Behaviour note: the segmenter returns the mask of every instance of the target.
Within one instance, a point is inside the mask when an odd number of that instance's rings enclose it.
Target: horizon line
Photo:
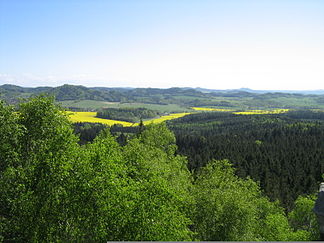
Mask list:
[[[161,88],[162,87],[155,87],[149,86],[143,87],[135,86],[91,86],[83,84],[77,84],[65,83],[60,85],[54,86],[47,85],[35,86],[24,86],[18,85],[11,83],[3,83],[5,84],[0,84],[0,87],[6,85],[10,85],[19,87],[24,88],[37,88],[46,87],[55,88],[60,87],[65,85],[76,86],[80,86],[88,88],[111,88],[132,89],[170,89],[174,88],[187,89],[195,89],[193,90],[199,89],[215,91],[228,91],[235,90],[244,91],[248,90],[255,91],[271,91],[278,92],[282,91],[297,92],[310,91],[308,92],[315,91],[324,91],[324,89],[300,89],[296,90],[292,89],[255,89],[247,87],[233,88],[208,88],[202,87],[180,86],[173,86]]]

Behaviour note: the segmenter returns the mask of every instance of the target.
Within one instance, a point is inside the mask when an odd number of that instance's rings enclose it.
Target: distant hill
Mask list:
[[[148,88],[117,88],[97,87],[89,88],[84,86],[78,85],[71,85],[65,84],[61,86],[55,87],[46,87],[28,88],[12,85],[6,84],[1,86],[0,87],[0,98],[8,101],[12,101],[43,93],[55,96],[57,101],[72,100],[87,100],[110,101],[112,102],[129,101],[129,102],[138,101],[139,98],[148,99],[153,96],[166,95],[164,96],[181,95],[199,97],[204,97],[205,95],[201,92],[194,89],[170,88],[168,89]]]
[[[57,101],[72,100],[91,100],[114,101],[120,101],[122,94],[118,91],[107,89],[107,90],[95,88],[89,88],[82,86],[70,85],[66,84],[58,87],[47,87],[27,88],[11,85],[7,84],[0,86],[0,98],[5,100],[10,103],[16,103],[21,98],[26,98],[34,95],[45,94],[56,96],[55,97]]]
[[[226,90],[220,90],[184,87],[184,88],[175,87],[166,89],[152,88],[126,88],[94,87],[90,88],[79,85],[70,85],[66,84],[58,87],[45,87],[29,88],[6,84],[0,87],[0,99],[13,104],[18,102],[22,98],[26,98],[41,94],[46,94],[55,96],[56,101],[75,101],[89,100],[101,102],[139,103],[166,105],[171,104],[176,104],[184,107],[201,106],[235,109],[252,109],[285,108],[298,108],[309,109],[311,108],[324,109],[324,90],[304,91],[276,91],[254,90],[246,88]]]
[[[226,93],[237,92],[244,91],[242,92],[256,93],[260,94],[271,93],[280,93],[299,94],[308,94],[323,95],[324,93],[324,89],[314,90],[255,90],[247,88],[233,89],[219,90],[221,89],[209,89],[197,87],[197,88],[194,89],[205,93],[222,92]]]

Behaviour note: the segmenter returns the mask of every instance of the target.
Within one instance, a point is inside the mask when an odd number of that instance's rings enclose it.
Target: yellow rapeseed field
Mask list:
[[[124,126],[135,126],[139,124],[137,123],[133,123],[122,121],[106,119],[98,118],[96,116],[96,112],[70,112],[69,116],[72,122],[84,122],[97,123],[101,123],[106,124],[110,126],[116,124],[120,124]],[[179,118],[192,113],[173,113],[173,114],[162,116],[158,118],[149,120],[147,120],[143,122],[145,125],[153,123],[160,123],[164,121]]]
[[[139,123],[134,123],[116,120],[105,119],[99,118],[96,117],[96,112],[70,112],[69,116],[72,122],[82,122],[99,123],[106,124],[110,126],[114,125],[115,124],[120,124],[126,127],[129,126],[137,126],[138,124]],[[160,123],[165,121],[182,117],[193,113],[187,113],[175,113],[159,117],[160,118],[150,119],[152,120],[147,120],[143,122],[145,125],[153,123]],[[276,114],[285,113],[289,111],[289,109],[277,109],[269,111],[265,110],[252,110],[240,112],[233,112],[233,114],[245,115],[264,114]],[[222,109],[210,108],[196,107],[190,107],[196,111],[230,111],[232,110]]]
[[[198,111],[225,111],[223,112],[229,111],[233,111],[229,109],[210,108],[200,107],[189,107],[192,109]]]
[[[132,126],[133,124],[133,123],[122,121],[106,119],[98,118],[96,116],[97,113],[95,112],[72,112],[69,116],[72,122],[84,122],[97,123],[101,123],[109,125],[120,124],[124,126]]]
[[[162,116],[158,118],[150,120],[147,120],[143,122],[146,125],[152,123],[160,123],[167,120],[170,120],[178,118],[191,114],[192,113],[173,113],[173,114]]]
[[[249,115],[264,114],[278,114],[285,113],[289,111],[289,109],[277,109],[273,110],[251,110],[240,112],[233,112],[233,114],[245,115]]]

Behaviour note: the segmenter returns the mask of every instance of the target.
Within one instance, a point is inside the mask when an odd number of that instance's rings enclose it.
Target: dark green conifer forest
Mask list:
[[[97,136],[90,135],[91,126],[78,125],[76,134],[66,114],[51,98],[37,97],[13,107],[0,102],[0,241],[9,242],[100,242],[130,240],[153,241],[235,240],[244,241],[309,241],[319,239],[318,225],[312,210],[316,196],[317,183],[323,173],[323,124],[314,118],[310,121],[298,122],[289,114],[284,117],[255,117],[213,113],[188,116],[169,124],[170,131],[166,124],[152,125],[121,133],[122,128],[117,126],[110,128],[96,127],[94,132]],[[81,143],[79,136],[82,131],[89,131]],[[279,187],[273,187],[276,182]]]
[[[188,157],[189,162],[188,166],[191,172],[205,166],[211,159],[229,159],[236,169],[236,174],[242,178],[249,176],[255,181],[259,182],[262,189],[273,200],[278,199],[286,209],[291,210],[298,195],[311,194],[317,191],[324,172],[324,112],[316,111],[302,111],[292,111],[282,114],[250,115],[239,115],[223,112],[208,112],[191,115],[169,122],[170,129],[175,132],[179,153]]]

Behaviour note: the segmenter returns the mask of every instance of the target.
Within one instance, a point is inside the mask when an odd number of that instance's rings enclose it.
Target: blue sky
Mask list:
[[[113,0],[0,0],[0,84],[9,83],[25,86],[55,86],[67,83],[89,86],[126,87],[199,87],[221,89],[246,87],[256,89],[324,89],[324,1],[316,0]]]

